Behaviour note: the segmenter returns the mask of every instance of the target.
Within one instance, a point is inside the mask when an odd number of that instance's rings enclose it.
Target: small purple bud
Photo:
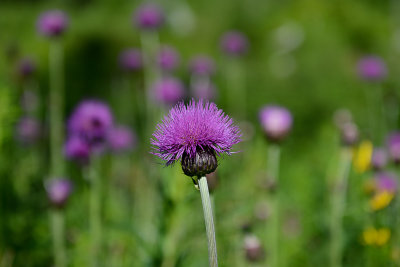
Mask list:
[[[69,20],[67,16],[63,11],[59,10],[50,10],[52,11],[47,11],[41,14],[37,22],[37,28],[39,32],[40,33],[45,36],[50,37],[56,37],[62,35],[68,26]]]
[[[214,61],[209,57],[207,56],[203,56],[199,55],[192,59],[189,65],[189,69],[193,74],[205,76],[212,75],[214,74],[216,69]]]
[[[217,95],[217,91],[215,87],[211,82],[207,81],[205,82],[198,82],[193,85],[193,92],[194,98],[198,99],[202,99],[213,100],[215,99]]]
[[[249,44],[248,41],[247,37],[242,33],[238,31],[229,31],[222,36],[221,41],[221,46],[223,51],[227,54],[233,56],[239,56],[244,54],[247,53]]]
[[[161,8],[157,5],[153,3],[147,3],[139,7],[135,13],[134,19],[136,24],[140,29],[147,30],[156,30],[160,28],[164,23],[165,19],[164,14]]]
[[[39,138],[41,134],[41,127],[39,122],[37,119],[30,117],[22,117],[17,124],[16,130],[17,138],[21,143],[30,145],[33,144],[38,141]]]
[[[19,76],[23,78],[27,78],[31,76],[35,71],[36,69],[36,65],[34,61],[32,59],[28,58],[23,58],[25,59],[21,59],[18,63],[17,69],[18,73]]]
[[[153,89],[154,96],[156,100],[160,103],[163,103],[169,105],[173,105],[183,98],[184,94],[184,89],[183,85],[181,81],[175,78],[171,77],[165,77],[160,80],[154,84]]]
[[[394,132],[396,133],[392,133],[388,138],[387,144],[389,155],[391,159],[395,164],[399,164],[400,162],[400,132]]]
[[[250,262],[255,262],[260,261],[264,259],[265,255],[264,249],[260,241],[256,236],[250,234],[245,236],[244,241],[244,248],[246,256],[246,259]]]
[[[278,106],[270,105],[262,108],[259,115],[260,122],[265,134],[266,134],[267,138],[274,142],[278,142],[284,139],[290,131],[292,126],[292,122],[293,120],[291,114],[286,108]]]
[[[169,46],[163,46],[160,51],[158,58],[158,63],[161,69],[165,70],[166,71],[172,71],[176,69],[178,67],[180,60],[178,52],[173,48]]]
[[[112,151],[116,153],[121,152],[132,150],[135,146],[137,141],[135,136],[132,131],[128,127],[124,126],[117,126],[115,127],[109,131],[108,136],[108,142],[110,147]]]
[[[386,166],[388,162],[388,156],[386,152],[383,148],[375,148],[373,151],[372,157],[371,160],[371,164],[374,170],[381,170],[386,167]]]
[[[379,173],[376,178],[377,179],[376,182],[377,190],[380,192],[386,191],[390,193],[395,193],[397,190],[398,183],[396,178],[397,178],[394,174],[386,172],[381,172],[383,173]]]
[[[382,58],[381,58],[377,56],[366,56],[359,60],[358,65],[358,73],[361,78],[366,80],[369,81],[380,81],[387,77],[387,68],[385,63]]]
[[[137,71],[141,69],[143,64],[142,55],[139,49],[129,49],[122,52],[119,57],[119,64],[122,70],[130,72],[133,71]]]
[[[342,125],[342,126],[340,129],[341,137],[341,141],[343,145],[347,146],[351,146],[355,145],[358,142],[359,136],[358,126],[351,122],[350,122]]]
[[[57,208],[63,208],[65,205],[69,197],[72,192],[73,188],[72,182],[70,180],[62,178],[57,178],[53,179],[47,180],[45,184],[45,188],[47,192],[48,197],[52,205]]]
[[[70,136],[65,144],[64,149],[64,153],[67,158],[75,161],[82,165],[85,165],[89,163],[90,155],[90,147],[88,143],[80,137],[78,136]]]

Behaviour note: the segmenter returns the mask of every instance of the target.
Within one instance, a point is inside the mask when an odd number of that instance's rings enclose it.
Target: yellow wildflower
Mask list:
[[[386,228],[382,228],[378,230],[377,231],[376,241],[376,245],[381,246],[385,245],[389,240],[391,235],[390,229]]]
[[[354,162],[354,166],[357,172],[362,173],[366,171],[370,166],[371,159],[373,150],[373,146],[371,141],[365,140],[366,141],[362,141],[359,147],[355,156]]]
[[[366,245],[373,246],[371,245],[381,246],[385,245],[389,240],[391,235],[391,233],[390,229],[386,228],[375,229],[374,227],[368,227],[368,228],[364,230],[362,237],[363,237],[363,241]]]
[[[363,240],[366,245],[372,245],[374,244],[376,239],[377,239],[377,231],[376,229],[372,227],[368,227],[368,228],[364,230],[363,235]]]
[[[394,196],[393,192],[383,191],[374,195],[372,199],[370,201],[370,206],[373,211],[381,210],[382,209],[388,206],[392,200]]]

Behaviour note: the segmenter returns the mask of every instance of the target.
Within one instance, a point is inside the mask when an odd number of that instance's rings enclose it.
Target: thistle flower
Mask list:
[[[388,156],[386,152],[383,148],[375,148],[373,151],[372,157],[371,160],[371,166],[376,170],[382,170],[387,164],[388,160]]]
[[[400,132],[394,132],[396,133],[392,133],[388,138],[387,144],[389,155],[392,161],[397,164],[400,163]]]
[[[168,105],[173,105],[183,98],[184,94],[184,89],[183,85],[181,81],[175,78],[171,77],[164,77],[153,85],[153,90],[154,98],[160,103],[162,103]]]
[[[112,151],[116,153],[126,151],[133,149],[136,144],[136,137],[133,133],[128,127],[124,126],[116,126],[109,131],[108,136],[108,143]]]
[[[37,28],[39,32],[43,35],[47,37],[57,37],[63,34],[66,29],[68,25],[69,20],[67,16],[63,11],[59,10],[50,10],[52,11],[47,11],[42,14],[39,18],[37,22]]]
[[[178,53],[173,47],[169,46],[163,46],[160,51],[159,55],[158,56],[158,63],[161,69],[162,69],[166,71],[172,71],[176,69],[178,67],[180,59]]]
[[[242,33],[238,31],[229,31],[222,36],[221,41],[221,47],[223,51],[227,54],[231,56],[240,56],[244,54],[248,51],[248,46],[249,46],[247,37]]]
[[[105,103],[95,100],[87,100],[80,103],[73,112],[68,122],[68,129],[71,136],[78,136],[82,138],[91,146],[102,144],[106,139],[107,133],[111,128],[113,124],[113,118],[111,112],[109,108]]]
[[[22,78],[27,78],[31,76],[35,71],[36,69],[36,65],[34,61],[30,58],[24,58],[20,60],[17,65],[17,69],[18,75]]]
[[[134,19],[136,24],[140,29],[147,30],[156,30],[160,28],[164,23],[165,19],[164,14],[161,8],[157,5],[153,3],[146,3],[148,4],[144,4],[138,8],[135,14]]]
[[[17,124],[16,128],[16,132],[17,138],[21,143],[26,144],[33,144],[38,141],[39,138],[41,133],[41,129],[39,121],[37,119],[30,117],[22,117]]]
[[[45,184],[45,188],[47,192],[48,197],[52,205],[57,208],[62,208],[66,203],[69,197],[72,192],[73,188],[72,182],[70,180],[62,178],[57,178],[55,179],[47,180]]]
[[[347,122],[349,123],[344,123],[340,128],[341,140],[342,144],[346,146],[351,146],[355,145],[358,141],[359,137],[359,134],[357,125],[352,122]]]
[[[181,159],[182,168],[185,174],[192,177],[194,176],[201,177],[216,170],[217,166],[217,162],[216,155],[231,154],[231,149],[233,145],[239,143],[241,134],[239,128],[233,125],[233,120],[226,115],[213,103],[200,101],[196,102],[193,100],[186,106],[182,101],[176,105],[162,121],[157,127],[151,140],[154,149],[153,154],[158,156],[166,162],[167,166]]]
[[[397,187],[398,185],[396,177],[394,174],[386,172],[381,172],[383,173],[379,173],[376,178],[376,189],[378,192],[382,192],[384,191],[392,193],[394,193],[397,191]]]
[[[64,147],[64,153],[67,158],[71,160],[73,160],[83,165],[85,165],[89,162],[90,154],[90,147],[88,143],[80,137],[75,135],[70,137],[69,137]]]
[[[287,135],[291,129],[292,125],[292,116],[290,112],[286,108],[278,106],[273,105],[269,105],[262,108],[259,115],[260,122],[265,134],[266,134],[267,138],[274,142],[278,142],[284,139]]]
[[[246,258],[248,261],[252,262],[256,262],[264,259],[265,255],[265,252],[263,247],[260,241],[256,236],[252,235],[246,235],[244,241],[244,247]]]
[[[366,80],[369,81],[379,81],[383,79],[387,76],[387,68],[385,63],[381,57],[375,56],[371,55],[373,56],[367,56],[360,59],[358,63],[358,73],[361,78]]]
[[[141,69],[143,64],[142,55],[139,49],[128,49],[121,52],[121,53],[119,57],[119,64],[122,70],[130,72],[139,70]]]
[[[215,63],[214,62],[210,57],[206,56],[199,55],[199,56],[194,57],[191,61],[189,65],[189,69],[191,73],[198,75],[204,76],[208,76],[214,74],[216,69],[215,67]]]

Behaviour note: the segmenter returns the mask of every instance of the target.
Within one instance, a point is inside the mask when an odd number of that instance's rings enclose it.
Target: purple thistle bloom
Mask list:
[[[244,239],[244,248],[246,256],[246,259],[250,262],[255,262],[263,260],[265,256],[265,252],[260,240],[256,236],[248,234],[247,234]]]
[[[108,132],[111,128],[113,124],[113,118],[111,112],[109,108],[105,103],[95,100],[87,100],[80,103],[76,108],[72,114],[69,120],[68,124],[68,128],[70,135],[76,135],[82,138],[92,146],[101,144],[105,141]]]
[[[193,99],[187,106],[182,101],[176,105],[162,121],[157,127],[151,140],[154,150],[153,154],[158,156],[165,161],[169,165],[186,156],[190,159],[194,159],[203,151],[214,153],[218,155],[227,154],[231,154],[231,149],[233,145],[239,143],[241,134],[239,128],[233,125],[233,120],[229,117],[213,103],[207,102],[200,100],[196,103]]]
[[[153,89],[154,96],[156,100],[160,103],[163,103],[169,105],[173,105],[183,98],[184,94],[184,87],[181,81],[175,78],[171,77],[165,77],[160,80],[154,84]]]
[[[377,148],[373,150],[372,158],[371,159],[371,163],[372,167],[376,170],[381,170],[386,166],[388,161],[388,157],[386,151],[382,148]]]
[[[41,14],[37,22],[37,28],[40,33],[45,36],[50,37],[56,37],[62,35],[63,33],[66,29],[68,25],[69,20],[67,16],[63,11],[59,10],[50,10],[52,11],[43,12],[45,13]]]
[[[21,143],[26,144],[33,144],[38,141],[39,138],[41,134],[41,127],[39,122],[37,119],[30,117],[22,117],[17,124],[16,128],[16,132],[17,138]]]
[[[31,76],[34,72],[36,69],[36,65],[34,61],[32,59],[28,58],[22,58],[18,63],[17,69],[19,76],[23,78],[27,78]]]
[[[242,33],[238,31],[229,31],[222,36],[221,41],[221,45],[222,49],[226,54],[234,56],[239,56],[244,54],[248,51],[248,47],[249,45],[247,37]]]
[[[47,180],[45,184],[45,188],[47,192],[48,197],[52,205],[53,205],[58,208],[62,208],[66,203],[69,197],[72,192],[73,188],[72,182],[70,180],[62,178],[57,178],[55,179]]]
[[[216,89],[214,85],[208,81],[204,82],[199,82],[194,84],[193,86],[193,90],[194,98],[198,99],[202,99],[211,100],[215,99],[217,95]]]
[[[392,133],[388,138],[387,144],[388,148],[389,155],[392,161],[397,164],[400,163],[400,132],[394,132],[396,133]]]
[[[141,69],[143,64],[142,55],[139,49],[129,49],[122,52],[121,53],[119,57],[119,64],[121,68],[125,71],[136,71]]]
[[[193,74],[205,76],[211,75],[215,73],[215,64],[213,60],[209,57],[207,56],[203,56],[199,55],[192,59],[189,65],[189,69]]]
[[[140,29],[149,30],[155,30],[161,27],[164,23],[165,19],[164,14],[161,8],[157,5],[153,3],[146,3],[148,4],[144,4],[138,8],[135,14],[134,19],[136,24]]]
[[[71,160],[73,160],[79,163],[80,164],[85,165],[89,163],[90,155],[91,153],[89,144],[79,136],[74,135],[69,137],[65,144],[64,149],[64,153],[67,158]]]
[[[259,114],[259,119],[265,134],[270,140],[276,142],[280,141],[285,138],[291,129],[292,125],[292,121],[293,121],[291,113],[285,108],[278,106],[273,105],[269,105],[262,108]]]
[[[382,58],[381,58],[377,56],[366,56],[359,60],[358,65],[358,73],[360,77],[368,81],[379,81],[383,79],[387,76],[387,68],[385,63]]]
[[[385,172],[381,172],[383,173],[379,173],[376,178],[377,179],[376,182],[377,190],[380,192],[387,191],[385,192],[394,193],[397,191],[397,185],[398,185],[396,177],[394,174]]]
[[[116,126],[109,131],[108,136],[108,142],[110,147],[112,151],[118,153],[118,152],[127,151],[133,149],[136,144],[136,137],[133,133],[128,127],[124,126]]]
[[[163,46],[160,51],[159,55],[158,56],[158,63],[161,68],[162,69],[166,71],[172,71],[178,67],[180,59],[178,53],[173,47],[169,46]]]

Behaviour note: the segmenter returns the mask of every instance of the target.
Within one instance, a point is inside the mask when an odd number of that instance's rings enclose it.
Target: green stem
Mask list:
[[[204,176],[200,178],[199,177],[198,181],[202,202],[203,209],[206,228],[208,243],[209,263],[210,267],[218,267],[217,256],[217,251],[213,218],[212,206],[209,193],[207,180],[205,176]]]
[[[331,234],[330,255],[330,263],[331,267],[338,267],[342,266],[342,261],[343,233],[342,222],[344,214],[346,204],[346,200],[347,188],[349,172],[351,164],[351,159],[352,155],[351,148],[346,147],[342,149],[340,157],[340,163],[338,171],[338,175],[335,181],[332,197],[332,204],[330,230]]]
[[[62,149],[64,137],[63,126],[63,115],[64,103],[63,99],[64,93],[63,58],[63,48],[61,42],[58,40],[53,40],[50,45],[49,58],[50,91],[49,101],[50,125],[50,147],[51,167],[50,174],[53,176],[59,176],[63,175],[65,170],[63,157],[62,154]]]
[[[65,237],[64,230],[64,215],[62,210],[52,210],[50,216],[51,216],[52,226],[53,245],[55,264],[56,267],[65,267],[66,265],[66,256],[64,238]]]
[[[267,168],[268,172],[268,176],[275,182],[275,186],[277,189],[275,193],[274,197],[272,201],[273,205],[273,216],[271,217],[272,229],[272,244],[271,248],[272,266],[277,267],[279,266],[279,256],[280,248],[279,250],[280,230],[280,209],[279,184],[278,186],[279,178],[280,152],[280,148],[279,145],[274,144],[270,144],[268,148],[268,164]]]
[[[91,242],[91,267],[96,267],[100,265],[98,259],[100,255],[101,243],[101,181],[99,177],[95,166],[95,162],[92,162],[89,172],[91,185],[90,190],[90,220]]]

